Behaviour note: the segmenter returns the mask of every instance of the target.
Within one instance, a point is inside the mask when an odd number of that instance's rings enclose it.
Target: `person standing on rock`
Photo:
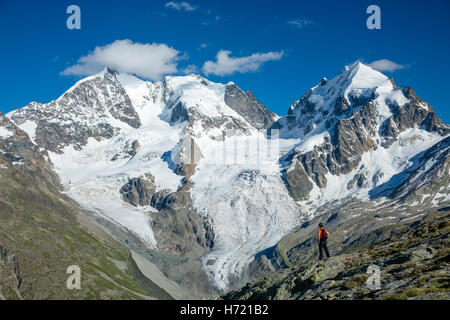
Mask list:
[[[324,228],[322,223],[319,223],[318,235],[319,255],[319,260],[322,260],[323,258],[323,252],[324,250],[327,257],[328,259],[330,256],[327,245],[327,240],[329,236],[329,232]]]

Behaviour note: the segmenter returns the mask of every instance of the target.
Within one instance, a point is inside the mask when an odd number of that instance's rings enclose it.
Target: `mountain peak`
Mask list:
[[[110,67],[105,67],[102,72],[103,73],[118,74],[120,73],[116,70]]]
[[[388,77],[378,71],[367,65],[357,61],[348,67],[348,69],[341,75],[349,81],[349,85],[353,85],[353,87],[366,88],[373,88],[378,87],[384,85],[388,79]]]

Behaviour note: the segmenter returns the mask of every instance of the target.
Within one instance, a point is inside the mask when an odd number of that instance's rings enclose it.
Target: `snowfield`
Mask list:
[[[200,162],[197,170],[192,179],[194,184],[191,192],[197,212],[207,217],[212,223],[215,236],[215,244],[212,252],[203,258],[204,268],[220,289],[225,290],[232,276],[238,277],[242,271],[254,258],[256,253],[274,245],[285,235],[300,223],[303,216],[299,208],[286,192],[286,188],[280,174],[278,147],[273,146],[274,141],[266,140],[261,133],[250,137],[230,138],[223,142],[214,142],[207,138],[196,141],[201,150],[205,150],[204,159]],[[229,164],[217,161],[222,159],[216,155],[226,154]],[[252,153],[251,145],[256,149]]]
[[[11,137],[13,134],[13,132],[9,130],[5,127],[0,127],[0,137],[5,139]]]

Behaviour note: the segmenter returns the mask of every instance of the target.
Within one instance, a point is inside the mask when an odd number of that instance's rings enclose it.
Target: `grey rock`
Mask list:
[[[8,165],[13,166],[30,176],[39,187],[43,190],[55,190],[61,188],[60,180],[56,173],[54,172],[52,163],[48,161],[48,153],[45,151],[41,151],[30,139],[28,135],[14,124],[13,122],[0,112],[0,126],[6,129],[13,134],[9,137],[3,138],[5,137],[0,136],[0,159],[3,159]]]
[[[158,210],[160,210],[165,209],[167,205],[165,202],[168,195],[172,193],[172,190],[168,189],[163,189],[153,194],[152,198],[151,199],[150,205]]]
[[[286,172],[284,178],[285,183],[292,198],[296,201],[298,201],[306,199],[313,187],[313,185],[310,181],[308,176],[305,171],[302,165],[295,161],[294,167]]]
[[[189,120],[189,116],[187,111],[186,109],[181,102],[178,102],[172,110],[172,114],[170,120],[172,123],[188,121]]]
[[[170,193],[161,200],[159,212],[155,214],[151,223],[155,228],[156,236],[158,240],[158,247],[163,250],[169,251],[172,255],[181,256],[188,255],[199,250],[203,252],[207,248],[212,247],[214,236],[208,222],[202,217],[194,212],[190,193],[180,189],[179,191]]]
[[[450,137],[448,137],[413,158],[413,166],[392,179],[403,179],[393,191],[388,195],[392,198],[400,198],[402,202],[412,203],[418,200],[422,201],[425,194],[431,200],[440,192],[444,194],[449,192],[450,178],[448,174],[450,167]],[[432,203],[427,204],[431,206]]]
[[[258,129],[267,129],[272,126],[275,120],[276,115],[268,110],[264,105],[255,98],[252,92],[245,93],[238,87],[234,84],[227,84],[224,98],[226,104],[234,110],[253,126]]]
[[[122,194],[123,200],[134,206],[144,206],[151,205],[153,195],[154,195],[156,188],[154,181],[154,177],[149,173],[144,176],[137,178],[133,178],[129,180],[126,184],[121,187],[120,192]]]
[[[87,80],[68,91],[57,100],[46,104],[42,104],[34,102],[21,109],[15,110],[9,114],[12,120],[19,125],[28,120],[34,121],[36,125],[35,142],[49,151],[60,152],[62,148],[68,145],[72,145],[77,149],[81,149],[87,142],[88,138],[105,139],[113,137],[121,129],[111,126],[109,119],[109,114],[133,128],[137,128],[141,126],[139,117],[132,105],[130,99],[116,77],[116,72],[109,69],[102,76]]]

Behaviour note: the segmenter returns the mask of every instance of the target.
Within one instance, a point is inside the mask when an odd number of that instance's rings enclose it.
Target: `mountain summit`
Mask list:
[[[300,137],[301,141],[282,159],[285,169],[285,179],[291,195],[297,200],[315,199],[312,206],[322,205],[328,201],[341,199],[358,193],[367,195],[368,191],[388,181],[391,177],[407,168],[411,157],[437,143],[448,135],[449,127],[439,120],[431,106],[417,96],[411,88],[407,87],[398,88],[393,80],[359,62],[355,62],[350,66],[343,69],[340,74],[331,80],[324,80],[306,93],[289,108],[288,115],[282,118],[275,124],[280,130],[280,136],[285,138]]]

